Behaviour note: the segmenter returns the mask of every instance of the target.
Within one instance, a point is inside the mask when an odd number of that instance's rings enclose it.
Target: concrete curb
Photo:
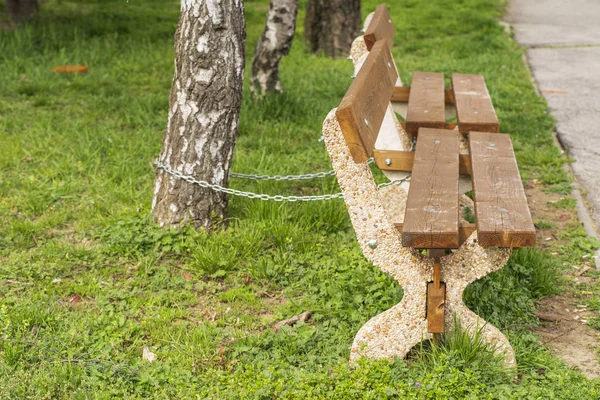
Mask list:
[[[579,188],[580,186],[575,175],[572,170],[570,163],[563,164],[563,166],[571,176],[576,187],[571,191],[571,196],[576,199],[577,205],[577,211],[578,217],[582,224],[588,236],[600,240],[598,232],[588,209],[585,204]],[[531,81],[538,96],[544,98],[541,93],[539,85],[535,79],[527,56],[527,49],[529,48],[522,45],[515,40],[514,34],[514,30],[511,25],[504,21],[501,21],[503,25],[507,24],[510,26],[511,34],[510,32],[511,39],[521,47],[525,49],[522,59],[529,73]],[[555,127],[553,137],[555,144],[564,152],[568,154],[568,150],[561,142]],[[600,270],[600,248],[594,252],[594,264],[597,270]]]

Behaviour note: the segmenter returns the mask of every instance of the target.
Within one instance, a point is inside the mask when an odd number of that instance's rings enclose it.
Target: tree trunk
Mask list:
[[[182,0],[181,15],[175,37],[175,73],[171,91],[167,126],[159,161],[175,170],[213,184],[227,187],[232,155],[237,136],[244,70],[244,52],[245,30],[243,0]],[[160,226],[177,226],[183,223],[193,223],[196,228],[208,228],[226,220],[228,198],[225,194],[187,182],[158,168],[156,175],[152,212]]]
[[[268,14],[265,29],[258,42],[252,66],[251,89],[253,92],[261,95],[267,92],[281,92],[282,88],[278,73],[278,66],[280,61],[283,56],[289,54],[292,44],[295,28],[298,5],[298,0],[271,0]]]
[[[360,0],[309,0],[306,13],[305,26],[305,39],[308,42],[312,52],[315,53],[322,50],[327,56],[334,57],[344,57],[348,56],[353,40],[360,34],[361,28],[361,23]]]
[[[9,17],[12,22],[17,22],[34,17],[38,14],[39,10],[38,0],[6,0],[7,13]]]

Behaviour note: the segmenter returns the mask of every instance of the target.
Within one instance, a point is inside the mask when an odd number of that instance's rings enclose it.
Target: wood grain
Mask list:
[[[395,84],[397,76],[388,47],[385,40],[380,40],[374,46],[336,111],[336,115],[345,139],[355,162],[360,163],[368,160],[375,144],[381,125],[389,104],[389,100]]]
[[[443,129],[454,130],[458,124],[450,122],[446,122],[440,129]],[[405,132],[406,130],[407,132],[406,123],[405,121],[401,121],[400,123]]]
[[[395,102],[408,102],[410,94],[410,87],[400,86],[395,86],[393,90],[393,92],[390,101]]]
[[[476,224],[472,223],[459,223],[458,227],[459,237],[459,248],[467,240],[476,229]],[[394,223],[394,225],[399,234],[402,234],[403,230],[403,223]]]
[[[458,194],[459,190],[459,158],[458,154],[459,144],[459,133],[455,131],[421,128],[417,143],[403,227],[402,240],[403,246],[408,247],[432,249],[457,248],[459,244],[458,222],[459,216]]]
[[[452,81],[459,131],[462,133],[473,131],[499,133],[499,124],[484,78],[480,75],[452,74]]]
[[[428,249],[427,253],[428,257],[434,258],[438,258],[443,257],[446,253],[446,249]],[[435,282],[436,273],[438,276],[438,282],[439,280],[439,274],[440,270],[434,268],[434,280]]]
[[[535,231],[511,142],[509,135],[483,132],[470,132],[469,137],[469,146],[471,155],[473,188],[479,245],[483,246],[506,247],[516,248],[535,245],[536,237]]]
[[[440,283],[439,287],[436,287],[435,282],[429,282],[427,286],[427,310],[428,332],[431,333],[444,333],[445,296],[446,290],[445,283]]]
[[[412,73],[412,82],[406,118],[406,131],[411,136],[417,136],[420,128],[437,128],[441,129],[445,128],[446,121],[445,116],[445,103],[444,80],[443,74],[439,73],[417,72]]]
[[[391,102],[407,102],[409,101],[411,86],[395,86],[392,93]],[[454,104],[454,93],[452,89],[444,89],[445,96],[445,104]]]
[[[444,256],[446,250],[442,249],[430,249],[428,252],[428,256],[434,258],[433,278],[433,282],[428,283],[427,294],[427,309],[428,331],[430,333],[444,333],[444,327],[445,295],[445,284],[441,282],[441,264],[440,257]]]
[[[412,171],[414,161],[415,151],[385,150],[381,150],[375,149],[373,152],[373,157],[378,168],[382,170],[395,171],[401,171],[408,172]],[[459,174],[464,175],[471,175],[471,162],[469,154],[459,154]],[[387,159],[391,161],[390,165],[385,164]]]
[[[387,40],[390,47],[391,48],[395,34],[395,29],[386,5],[382,3],[383,4],[378,5],[375,11],[372,19],[364,35],[364,40],[368,50],[370,51],[378,40]]]

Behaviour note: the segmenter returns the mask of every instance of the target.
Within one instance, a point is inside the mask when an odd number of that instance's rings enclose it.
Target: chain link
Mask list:
[[[246,174],[231,172],[230,177],[242,179],[257,180],[262,180],[267,181],[271,180],[276,181],[286,181],[307,180],[319,178],[323,178],[336,175],[334,170],[329,171],[319,172],[310,174],[296,175],[273,175],[275,176],[264,175]],[[371,164],[374,162],[374,158],[370,158],[367,163]]]
[[[304,180],[308,180],[318,178],[322,178],[335,175],[335,173],[332,169],[331,171],[321,172],[311,174],[299,175],[278,175],[270,176],[266,175],[244,174],[232,172],[230,174],[231,177],[236,178],[254,180],[262,180],[266,181],[270,180],[277,181],[285,181]]]
[[[343,193],[330,194],[313,196],[290,196],[276,195],[260,194],[224,187],[204,181],[199,180],[191,176],[187,175],[175,170],[164,164],[157,159],[154,164],[160,169],[161,169],[173,176],[193,184],[216,191],[236,196],[265,201],[274,201],[278,202],[287,201],[291,202],[304,201],[323,201],[341,198],[343,198]],[[401,183],[410,179],[410,173],[408,176],[400,180],[384,183],[377,186],[380,188]]]

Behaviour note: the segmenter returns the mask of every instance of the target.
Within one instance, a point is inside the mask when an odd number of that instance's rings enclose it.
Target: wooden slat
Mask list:
[[[383,119],[389,105],[389,101],[397,76],[392,61],[390,53],[385,40],[381,40],[376,43],[337,109],[336,116],[355,163],[359,163],[368,160],[375,144]]]
[[[395,86],[392,93],[391,102],[408,102],[409,100],[411,87],[401,86]],[[454,93],[452,89],[444,89],[445,97],[445,104],[454,104]]]
[[[395,34],[395,30],[388,10],[386,4],[381,4],[377,6],[372,19],[364,35],[364,40],[368,50],[371,50],[376,42],[380,40],[387,40],[390,47],[393,45],[393,41]]]
[[[480,132],[470,132],[469,141],[472,169],[473,191],[479,244],[483,246],[510,247],[535,246],[536,235],[535,231],[511,142],[509,135]]]
[[[396,102],[408,102],[410,94],[410,87],[400,86],[395,86],[392,94],[391,101]]]
[[[457,124],[455,123],[447,122],[440,128],[438,129],[445,129],[452,130],[456,128]],[[400,123],[402,127],[405,131],[407,131],[406,124],[406,122],[402,121]]]
[[[444,80],[443,74],[439,73],[417,72],[412,73],[412,82],[406,118],[406,131],[411,136],[416,136],[420,127],[444,129],[446,123],[445,114],[445,103]]]
[[[458,229],[459,235],[459,248],[467,240],[476,229],[476,224],[468,223],[459,223]],[[403,230],[403,223],[395,223],[394,225],[399,234],[402,234]]]
[[[391,171],[401,171],[408,172],[412,171],[415,152],[413,151],[385,150],[379,150],[375,149],[373,152],[374,159],[379,169]],[[462,175],[471,175],[471,162],[469,154],[459,154],[459,173]],[[391,161],[390,165],[386,165],[386,159]]]
[[[436,287],[434,283],[430,282],[427,286],[427,310],[428,332],[431,333],[444,333],[444,322],[445,296],[446,288],[444,283],[441,283],[439,287]]]
[[[445,250],[443,249],[430,249],[428,252],[428,256],[434,258],[433,282],[428,283],[427,290],[427,309],[428,331],[430,333],[444,333],[444,320],[445,298],[445,284],[441,282],[441,262],[440,257],[444,256]]]
[[[447,250],[443,249],[429,249],[427,252],[428,256],[432,258],[439,258],[444,256]],[[438,282],[440,278],[439,276],[440,270],[439,268],[434,268],[434,282],[437,278]]]
[[[452,74],[452,81],[459,131],[464,134],[473,131],[490,132],[499,133],[499,124],[484,78],[480,75]]]
[[[427,129],[422,128],[419,133],[415,155],[403,226],[402,243],[404,247],[425,248],[457,248],[459,244],[458,222],[459,212],[458,198],[459,184],[459,158],[458,154],[459,144],[459,132],[448,130]]]

